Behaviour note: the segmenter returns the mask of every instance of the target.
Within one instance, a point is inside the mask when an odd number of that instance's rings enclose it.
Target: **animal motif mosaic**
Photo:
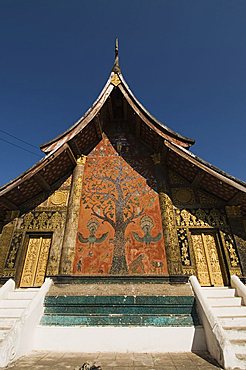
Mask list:
[[[124,275],[131,274],[167,274],[167,269],[162,229],[159,199],[158,194],[155,189],[155,178],[152,172],[152,163],[150,157],[142,155],[135,150],[131,155],[131,147],[124,146],[124,156],[121,155],[122,146],[111,142],[105,136],[101,141],[87,157],[83,180],[81,203],[74,264],[74,273],[79,275],[102,274]]]

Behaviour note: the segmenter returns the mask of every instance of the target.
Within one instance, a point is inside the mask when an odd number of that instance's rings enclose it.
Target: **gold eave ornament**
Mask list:
[[[85,165],[87,157],[88,156],[82,155],[78,158],[77,159],[77,164],[80,165]]]
[[[111,82],[114,86],[118,86],[121,82],[121,81],[117,73],[113,73],[113,75],[111,77]]]

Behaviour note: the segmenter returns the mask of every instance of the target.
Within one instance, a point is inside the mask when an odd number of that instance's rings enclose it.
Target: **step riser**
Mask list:
[[[31,300],[21,300],[23,299],[18,300],[14,299],[16,300],[10,299],[12,300],[6,299],[0,301],[0,308],[6,308],[10,309],[15,308],[21,308],[26,307],[30,304]]]
[[[186,306],[194,306],[194,297],[190,296],[57,296],[49,296],[45,298],[45,306],[65,306],[70,305],[83,306],[104,305],[102,306],[123,305],[131,305],[131,306],[135,305],[139,306],[143,305],[148,306]]]
[[[142,316],[138,315],[134,316],[121,316],[123,315],[115,316],[75,316],[53,315],[49,316],[45,315],[42,319],[40,324],[46,326],[89,326],[123,326],[153,326],[157,327],[174,326],[193,326],[195,323],[191,316],[187,315],[171,316]]]
[[[229,339],[238,339],[245,340],[246,342],[246,330],[226,330],[226,337]]]
[[[6,309],[2,308],[1,310],[0,308],[0,318],[4,318],[4,317],[8,318],[8,317],[12,318],[10,317],[19,318],[23,313],[24,309]]]
[[[241,306],[241,301],[242,301],[241,297],[223,298],[216,298],[212,297],[214,298],[208,298],[208,302],[210,306],[215,307],[219,306],[222,307],[239,306],[237,307]]]
[[[2,330],[6,330],[6,329],[10,330],[13,327],[16,320],[12,321],[10,321],[10,320],[6,318],[7,319],[3,318],[5,319],[0,319],[0,329]]]
[[[17,299],[17,300],[21,299],[25,300],[28,299],[26,300],[31,300],[35,297],[37,293],[35,292],[11,292],[10,294],[9,292],[6,298],[9,299]]]
[[[190,307],[156,307],[150,306],[146,307],[130,306],[126,306],[104,307],[106,306],[82,307],[79,306],[75,307],[71,306],[65,307],[56,307],[45,307],[45,314],[62,314],[66,315],[71,314],[69,315],[94,314],[108,315],[117,314],[137,314],[141,315],[146,314],[171,314],[169,315],[176,314],[191,314],[192,310]]]
[[[219,317],[219,322],[221,323],[222,327],[227,327],[231,328],[236,327],[246,327],[246,317],[244,318],[238,317],[234,317],[236,318],[226,318],[220,319]]]
[[[240,345],[232,344],[232,346],[234,353],[245,355],[246,353],[246,348],[245,343],[243,343]]]
[[[4,328],[8,327],[9,328],[13,326],[16,320],[17,319],[1,319],[0,317],[0,328]]]
[[[229,297],[227,298],[236,296],[235,295],[235,289],[222,289],[206,288],[202,288],[202,292],[205,297]]]
[[[227,317],[245,317],[246,319],[246,307],[240,306],[242,307],[219,307],[211,308],[213,313],[217,316],[220,317],[226,316]]]

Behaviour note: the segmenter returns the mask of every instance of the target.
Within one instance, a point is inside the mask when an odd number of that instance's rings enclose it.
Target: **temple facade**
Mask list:
[[[0,275],[2,283],[11,277],[19,287],[40,287],[46,277],[51,277],[55,283],[94,281],[140,281],[187,282],[189,275],[195,275],[202,286],[219,286],[230,285],[230,275],[238,275],[243,281],[246,273],[246,184],[229,175],[194,155],[190,150],[195,141],[175,132],[153,117],[141,104],[132,93],[123,78],[118,59],[118,48],[116,47],[115,63],[109,78],[99,97],[85,115],[64,133],[40,147],[45,154],[44,158],[30,169],[0,189]]]

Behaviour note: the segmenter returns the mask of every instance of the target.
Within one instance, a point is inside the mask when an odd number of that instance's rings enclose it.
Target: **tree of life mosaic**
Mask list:
[[[155,180],[151,171],[152,163],[149,157],[139,159],[136,152],[134,156],[127,154],[122,157],[106,136],[88,156],[84,173],[81,199],[81,203],[74,266],[74,274],[83,275],[95,275],[102,274],[106,275],[153,274],[167,274],[167,269],[158,195],[153,185]]]

